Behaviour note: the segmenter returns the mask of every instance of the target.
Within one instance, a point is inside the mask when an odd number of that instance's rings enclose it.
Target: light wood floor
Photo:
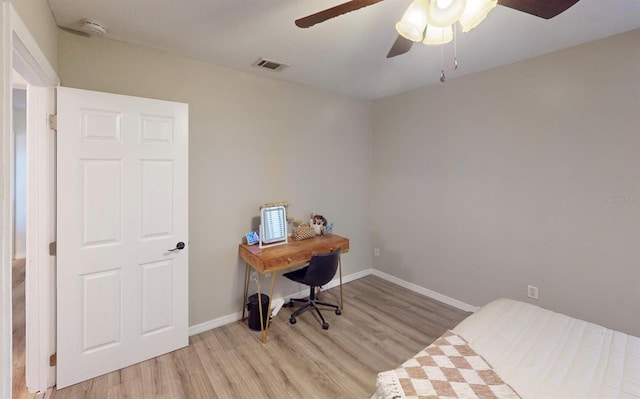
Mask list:
[[[156,399],[209,398],[255,399],[260,398],[368,398],[375,392],[376,373],[398,366],[466,317],[467,313],[412,292],[374,276],[368,276],[344,285],[345,309],[340,317],[329,311],[322,312],[330,326],[328,331],[323,330],[314,314],[308,311],[297,318],[297,324],[289,325],[288,318],[293,309],[283,308],[271,324],[268,343],[264,346],[259,339],[259,333],[249,330],[245,323],[236,322],[191,337],[188,347],[62,390],[50,390],[45,397],[50,399],[107,398],[152,398]],[[338,293],[338,287],[322,293],[323,300],[332,300]]]
[[[29,399],[35,397],[26,391],[25,372],[25,259],[18,259],[13,262],[12,267],[12,305],[13,329],[12,333],[13,345],[13,378],[12,385],[13,399]]]

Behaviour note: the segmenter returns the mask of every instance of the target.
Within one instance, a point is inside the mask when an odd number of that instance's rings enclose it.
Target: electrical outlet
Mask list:
[[[532,299],[538,300],[539,298],[539,290],[537,286],[528,285],[527,292],[527,296]]]
[[[378,257],[379,255],[380,257],[380,249],[376,247],[375,249],[374,247],[374,256]]]
[[[256,272],[255,270],[251,270],[250,273],[250,281],[256,281]]]

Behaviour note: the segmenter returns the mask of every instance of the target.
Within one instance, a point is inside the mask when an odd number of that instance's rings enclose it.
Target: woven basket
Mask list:
[[[292,234],[292,238],[295,240],[303,240],[312,238],[316,235],[314,230],[311,226],[304,224],[303,224],[294,229]]]

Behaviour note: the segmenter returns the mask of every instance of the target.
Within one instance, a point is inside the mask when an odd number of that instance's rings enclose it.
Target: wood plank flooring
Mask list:
[[[28,393],[26,388],[25,375],[25,259],[18,259],[13,262],[12,267],[12,307],[13,329],[12,333],[13,345],[13,378],[12,385],[13,399],[30,399],[35,396]]]
[[[375,391],[376,376],[378,372],[397,367],[466,317],[467,313],[418,294],[374,276],[366,277],[343,285],[345,308],[340,317],[330,310],[322,312],[330,326],[329,330],[323,331],[316,314],[308,311],[299,316],[295,325],[290,325],[288,319],[293,309],[283,308],[271,324],[268,343],[264,345],[260,342],[259,333],[249,330],[245,323],[239,321],[191,337],[188,347],[61,390],[50,389],[44,398],[57,399],[100,398],[108,399],[115,398],[193,399],[228,398],[236,399],[281,398],[369,398]],[[338,287],[322,292],[322,300],[337,302]]]

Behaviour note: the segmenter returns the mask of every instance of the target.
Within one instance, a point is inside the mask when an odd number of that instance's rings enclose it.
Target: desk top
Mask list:
[[[239,255],[242,259],[261,273],[268,273],[286,269],[307,263],[314,254],[327,253],[341,247],[342,254],[349,251],[349,239],[333,234],[320,236],[305,240],[291,240],[286,244],[279,245],[260,249],[258,245],[239,244]]]

